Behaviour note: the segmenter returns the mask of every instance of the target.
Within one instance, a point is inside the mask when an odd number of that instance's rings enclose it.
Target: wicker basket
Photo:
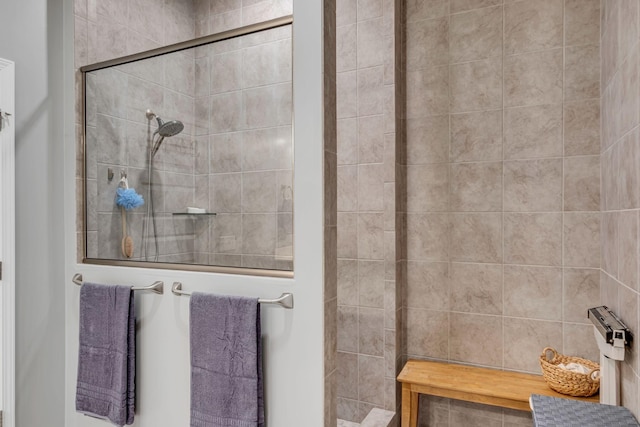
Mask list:
[[[594,395],[599,390],[600,380],[599,374],[600,368],[598,364],[592,361],[583,358],[566,356],[558,353],[553,348],[547,347],[543,351],[540,357],[540,364],[542,369],[543,377],[551,389],[562,394],[578,397],[586,397]],[[571,362],[580,364],[592,370],[587,374],[569,371],[557,366],[562,363],[566,365]],[[549,358],[549,352],[554,356]]]

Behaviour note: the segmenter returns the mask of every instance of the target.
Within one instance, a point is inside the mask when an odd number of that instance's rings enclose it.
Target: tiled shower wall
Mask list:
[[[122,238],[119,213],[114,204],[115,189],[122,169],[127,171],[131,184],[146,197],[146,178],[142,176],[146,164],[144,148],[147,136],[145,110],[152,107],[160,115],[179,117],[187,125],[184,133],[175,139],[170,149],[165,142],[163,150],[173,151],[173,159],[165,163],[160,152],[158,158],[159,178],[175,179],[179,182],[193,181],[193,155],[183,155],[191,143],[190,133],[193,122],[193,94],[188,91],[188,66],[182,67],[189,59],[179,55],[183,60],[154,60],[147,68],[133,65],[116,70],[103,71],[88,79],[88,89],[100,90],[103,102],[87,106],[88,120],[88,137],[100,142],[100,150],[88,151],[87,187],[92,214],[88,216],[88,249],[92,256],[120,258],[120,242]],[[115,0],[100,2],[93,0],[76,0],[75,5],[75,66],[77,67],[134,53],[193,38],[195,34],[194,25],[194,8],[191,1],[166,1],[159,5],[147,1]],[[76,131],[78,144],[77,157],[78,220],[77,224],[78,260],[82,259],[82,161],[84,154],[82,150],[81,84],[80,73],[76,73]],[[135,256],[139,258],[142,229],[142,207],[128,216],[135,247]],[[193,256],[185,239],[164,252],[181,258]],[[193,196],[193,187],[179,186],[170,198],[177,199]],[[107,182],[107,167],[111,167],[115,174],[114,181]],[[160,210],[164,210],[164,200],[159,200]],[[176,230],[176,237],[185,234]],[[99,224],[103,235],[98,235]]]
[[[480,1],[462,0],[415,0],[407,2],[406,19],[407,238],[406,357],[446,360],[510,370],[540,373],[538,355],[548,345],[563,353],[598,360],[597,350],[585,310],[599,303],[600,179],[599,166],[599,0]],[[531,425],[528,414],[445,400],[423,399],[420,425]]]
[[[602,121],[601,156],[602,188],[601,206],[602,236],[601,303],[613,309],[637,336],[639,329],[639,311],[638,296],[639,288],[638,215],[640,211],[640,116],[639,100],[640,92],[639,2],[635,0],[616,1],[604,0],[602,4],[601,23],[601,69]],[[640,416],[639,367],[637,339],[633,341],[633,349],[628,351],[621,366],[622,404],[633,412],[636,417]]]
[[[196,49],[196,166],[196,194],[202,195],[199,203],[218,215],[201,228],[196,240],[197,254],[204,263],[219,265],[292,270],[293,189],[291,64],[292,60],[291,25]]]
[[[183,262],[291,270],[292,266],[292,243],[291,48],[290,26],[197,49],[178,53],[120,67],[118,71],[104,70],[89,78],[89,92],[107,100],[87,107],[91,114],[88,131],[89,181],[88,251],[90,257],[121,259],[120,213],[112,202],[121,169],[128,173],[130,182],[143,196],[147,196],[145,148],[148,135],[144,113],[149,107],[166,120],[177,119],[186,123],[185,132],[167,139],[156,157],[154,183],[160,183],[154,194],[158,226],[160,261]],[[97,4],[90,0],[76,4],[76,53],[78,66],[278,17],[292,13],[292,0],[228,2],[213,1],[145,3],[121,0]],[[145,206],[127,214],[135,248],[134,259],[140,259]],[[199,206],[220,214],[216,217],[174,217],[172,212],[183,212],[187,206]],[[116,178],[109,183],[106,178],[107,166],[114,170]]]
[[[396,83],[399,73],[398,66],[400,15],[398,11],[402,2],[391,0],[372,1],[338,0],[336,14],[337,35],[338,201],[338,337],[337,415],[340,419],[359,422],[375,407],[396,411],[399,396],[395,379],[399,363],[400,317],[396,314],[400,303],[396,244],[402,235],[397,231],[396,198],[402,196],[397,190],[397,175],[401,170],[396,165],[401,144],[396,143],[401,136],[396,133],[396,103],[400,88]]]

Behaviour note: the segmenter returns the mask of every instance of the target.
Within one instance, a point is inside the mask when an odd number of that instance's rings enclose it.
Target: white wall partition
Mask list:
[[[322,0],[294,0],[293,48],[294,136],[294,247],[295,271],[292,279],[76,264],[76,182],[71,171],[65,170],[65,219],[66,271],[65,276],[66,302],[66,427],[100,427],[104,422],[75,413],[75,390],[78,344],[78,309],[79,287],[70,282],[74,273],[81,273],[87,281],[139,285],[146,285],[158,280],[165,281],[165,295],[139,293],[136,297],[138,320],[137,396],[136,427],[164,427],[187,426],[189,422],[190,389],[189,332],[189,302],[187,298],[172,295],[169,289],[173,281],[182,282],[185,291],[200,291],[262,297],[277,297],[283,292],[293,292],[295,300],[294,310],[285,310],[276,306],[262,307],[267,425],[274,427],[323,427],[324,400],[323,308],[323,171]],[[65,126],[67,130],[65,163],[72,164],[75,160],[75,143],[73,139],[73,117],[66,113]],[[72,111],[72,101],[67,93],[65,112]],[[65,50],[70,50],[66,41]],[[67,71],[67,85],[70,79]]]
[[[0,319],[0,329],[1,337],[0,358],[2,369],[0,376],[0,408],[3,412],[4,426],[14,426],[14,406],[15,378],[14,371],[15,325],[14,293],[15,281],[15,119],[15,66],[12,62],[0,58],[0,260],[2,264],[2,269],[0,281],[0,305],[2,312]]]

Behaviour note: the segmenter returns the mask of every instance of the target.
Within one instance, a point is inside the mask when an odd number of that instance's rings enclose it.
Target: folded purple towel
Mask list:
[[[264,414],[261,353],[260,307],[256,298],[221,296],[194,292],[191,297],[190,308],[191,384],[191,427],[264,427]]]
[[[76,400],[76,410],[90,416],[111,421],[115,425],[120,426],[133,423],[134,417],[135,385],[135,323],[134,300],[131,288],[126,286],[111,286],[86,283],[81,286],[80,297],[80,312],[79,321],[80,325],[78,370]]]

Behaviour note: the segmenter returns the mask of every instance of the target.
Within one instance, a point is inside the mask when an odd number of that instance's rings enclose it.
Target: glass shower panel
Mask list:
[[[293,177],[291,24],[282,26],[133,61],[99,67],[85,73],[85,194],[86,262],[125,264],[151,263],[159,267],[202,269],[217,267],[293,271]]]

